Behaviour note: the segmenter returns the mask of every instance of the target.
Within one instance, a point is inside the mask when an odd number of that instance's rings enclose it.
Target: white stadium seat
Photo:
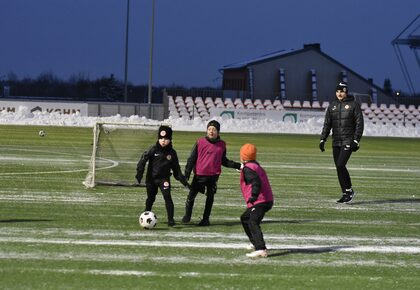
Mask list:
[[[368,104],[364,102],[362,103],[361,104],[361,109],[364,110],[368,108],[369,108]]]
[[[292,107],[295,108],[300,108],[298,109],[302,108],[302,105],[300,101],[299,100],[295,100],[294,102],[293,100]]]
[[[246,106],[249,104],[253,104],[252,100],[248,98],[246,99],[245,99],[243,103],[245,107]]]
[[[254,102],[254,106],[260,105],[261,104],[262,105],[263,104],[261,100],[262,99],[255,99]]]
[[[281,101],[277,99],[275,100],[274,101],[272,104],[275,108],[276,107],[280,104],[281,106]]]
[[[375,103],[371,103],[370,107],[372,111],[373,111],[378,108],[377,104]]]
[[[303,101],[302,106],[302,108],[309,109],[313,108],[312,107],[309,101]]]
[[[321,109],[321,106],[319,101],[313,101],[312,106],[313,109]]]
[[[290,100],[285,100],[282,105],[283,105],[284,108],[291,108],[292,106],[292,104]]]
[[[255,108],[259,110],[264,110],[265,108],[263,104],[262,103],[258,103],[260,104],[255,105]]]
[[[239,105],[239,104],[243,105],[243,103],[241,99],[240,98],[236,98],[234,101],[235,106]]]
[[[270,99],[265,99],[267,100],[264,100],[263,104],[265,107],[270,106],[272,106],[273,105]]]
[[[255,107],[252,102],[250,104],[249,102],[246,106],[247,109],[255,109]]]
[[[389,106],[389,110],[393,111],[393,110],[397,109],[397,108],[396,104],[390,104]]]
[[[380,104],[379,108],[382,112],[383,111],[387,109],[387,105],[385,104]]]

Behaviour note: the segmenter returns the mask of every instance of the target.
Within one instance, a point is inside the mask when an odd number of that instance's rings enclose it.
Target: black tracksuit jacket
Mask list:
[[[171,169],[176,179],[182,182],[180,183],[186,184],[187,182],[180,168],[178,157],[176,152],[173,148],[171,143],[165,147],[161,147],[158,142],[152,146],[146,151],[142,155],[137,165],[137,176],[142,177],[144,172],[146,163],[148,162],[148,167],[146,177],[146,182],[151,182],[158,179],[169,178],[171,175]]]
[[[329,106],[326,112],[324,124],[320,139],[326,141],[332,128],[333,146],[337,146],[340,147],[346,145],[350,145],[355,139],[358,143],[362,136],[364,128],[364,123],[363,114],[359,104],[357,103],[352,95],[346,95],[348,96],[341,101],[336,98]]]

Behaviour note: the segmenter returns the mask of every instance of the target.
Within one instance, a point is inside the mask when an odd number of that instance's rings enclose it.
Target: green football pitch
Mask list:
[[[0,130],[0,289],[420,289],[420,139],[363,137],[360,151],[353,154],[348,166],[357,195],[352,204],[335,204],[340,195],[329,139],[324,154],[318,150],[318,135],[246,134],[221,134],[227,145],[228,159],[238,160],[240,145],[253,142],[258,148],[258,159],[267,172],[275,194],[275,206],[267,214],[261,226],[269,251],[269,258],[251,259],[246,257],[248,242],[238,218],[246,208],[239,189],[239,172],[225,167],[219,181],[209,228],[197,226],[203,211],[205,195],[197,196],[191,224],[181,224],[187,190],[172,178],[176,227],[167,227],[165,206],[162,195],[158,194],[153,210],[158,217],[158,225],[152,230],[140,229],[137,218],[144,208],[146,193],[143,187],[103,186],[87,189],[82,185],[88,170],[92,146],[92,130],[88,128],[44,127],[46,137],[37,136],[41,127],[1,125]],[[204,132],[174,132],[173,144],[178,153],[182,168],[195,141]],[[142,152],[139,148],[129,148],[129,143],[119,142],[118,147],[139,157]],[[134,169],[138,159],[123,161]],[[134,181],[135,170],[127,173],[127,179]]]

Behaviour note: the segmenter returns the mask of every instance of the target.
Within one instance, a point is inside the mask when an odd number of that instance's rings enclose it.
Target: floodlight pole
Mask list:
[[[152,0],[152,9],[151,26],[151,30],[150,49],[149,70],[149,75],[148,94],[148,111],[149,118],[152,118],[151,114],[152,94],[152,82],[153,62],[153,57],[154,37],[154,25],[155,5],[155,0]]]
[[[128,96],[128,79],[128,50],[129,30],[129,16],[130,4],[130,0],[127,0],[127,4],[126,21],[126,27],[125,46],[125,63],[124,82],[124,102],[127,102]]]

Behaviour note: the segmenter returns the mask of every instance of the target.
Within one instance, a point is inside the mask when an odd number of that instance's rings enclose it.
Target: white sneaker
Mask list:
[[[249,253],[247,253],[246,256],[252,258],[267,257],[268,255],[267,250],[259,250]]]
[[[255,251],[255,246],[254,245],[250,243],[250,245],[249,243],[246,247],[247,250],[251,250]]]

